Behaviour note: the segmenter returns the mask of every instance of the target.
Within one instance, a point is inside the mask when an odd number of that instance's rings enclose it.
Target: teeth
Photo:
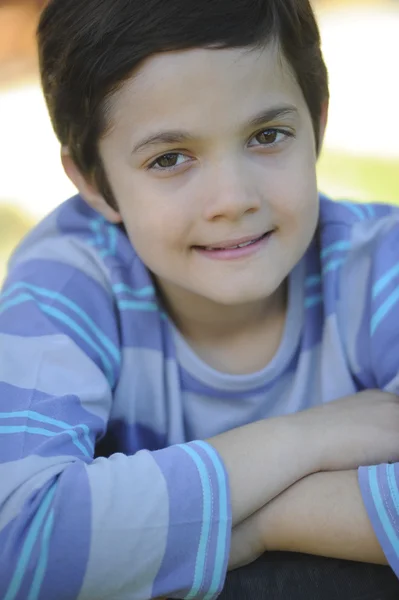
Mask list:
[[[236,248],[242,248],[248,246],[252,244],[256,241],[258,240],[252,240],[252,241],[241,244],[235,247]]]
[[[246,247],[255,243],[259,241],[263,236],[261,236],[261,237],[251,241],[235,246],[227,248],[220,248],[206,247],[205,250],[208,251],[213,251],[220,250],[218,251],[225,250],[232,250],[241,248]]]

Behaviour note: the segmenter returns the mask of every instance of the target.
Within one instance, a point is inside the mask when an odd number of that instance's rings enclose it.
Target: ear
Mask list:
[[[68,149],[62,146],[61,153],[61,161],[66,174],[78,190],[83,199],[95,210],[104,216],[104,218],[113,223],[120,223],[122,219],[121,215],[108,204],[95,184],[95,183],[82,174],[71,157]]]
[[[319,145],[320,151],[321,151],[323,144],[327,126],[328,122],[329,106],[329,100],[328,98],[323,102],[320,120],[320,124]]]

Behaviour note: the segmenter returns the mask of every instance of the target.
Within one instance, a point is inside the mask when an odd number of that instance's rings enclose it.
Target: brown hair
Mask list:
[[[107,106],[109,100],[145,59],[156,53],[200,47],[227,48],[262,47],[270,41],[277,41],[301,88],[313,121],[317,150],[319,151],[320,118],[323,103],[329,96],[327,70],[322,56],[319,29],[309,0],[55,0],[51,0],[42,14],[38,30],[39,59],[43,89],[54,129],[61,144],[69,148],[71,156],[82,173],[93,178],[109,203],[115,207],[115,202],[98,151],[98,142],[107,130]]]

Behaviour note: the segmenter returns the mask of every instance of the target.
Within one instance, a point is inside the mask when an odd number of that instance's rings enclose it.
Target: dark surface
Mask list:
[[[399,582],[392,570],[388,567],[358,563],[290,553],[268,553],[251,565],[229,573],[224,590],[218,600],[364,600],[399,600]]]

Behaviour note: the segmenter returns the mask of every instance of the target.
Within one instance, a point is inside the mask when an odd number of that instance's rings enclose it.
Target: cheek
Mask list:
[[[311,218],[311,214],[317,209],[318,203],[318,196],[316,178],[312,181],[303,174],[301,178],[296,179],[291,172],[291,177],[287,177],[285,181],[281,182],[278,190],[272,196],[272,208],[278,221],[282,224],[291,222],[293,225],[298,222]]]
[[[145,262],[156,260],[157,261],[161,260],[171,251],[181,249],[188,237],[188,228],[181,211],[173,211],[166,207],[163,207],[147,198],[147,201],[141,205],[133,202],[130,210],[124,215],[122,214],[127,231],[134,247],[138,253]]]
[[[301,165],[300,168],[290,169],[284,174],[280,174],[276,183],[276,193],[271,195],[273,202],[272,209],[281,233],[287,244],[292,245],[295,239],[302,244],[299,240],[307,239],[312,237],[317,223],[319,206],[319,199],[315,172],[315,168],[308,165]]]
[[[121,215],[133,246],[144,261],[151,260],[162,261],[162,256],[174,250],[183,251],[189,242],[191,229],[195,220],[193,216],[193,203],[187,202],[187,194],[183,194],[181,190],[172,189],[170,182],[166,181],[164,187],[158,183],[151,185],[147,177],[135,174],[121,172],[114,189],[120,209]]]
[[[280,210],[290,216],[300,219],[306,218],[307,212],[311,213],[318,208],[318,193],[316,169],[316,160],[311,148],[304,148],[303,152],[297,153],[286,169],[284,173],[280,175],[280,197],[281,201]]]

